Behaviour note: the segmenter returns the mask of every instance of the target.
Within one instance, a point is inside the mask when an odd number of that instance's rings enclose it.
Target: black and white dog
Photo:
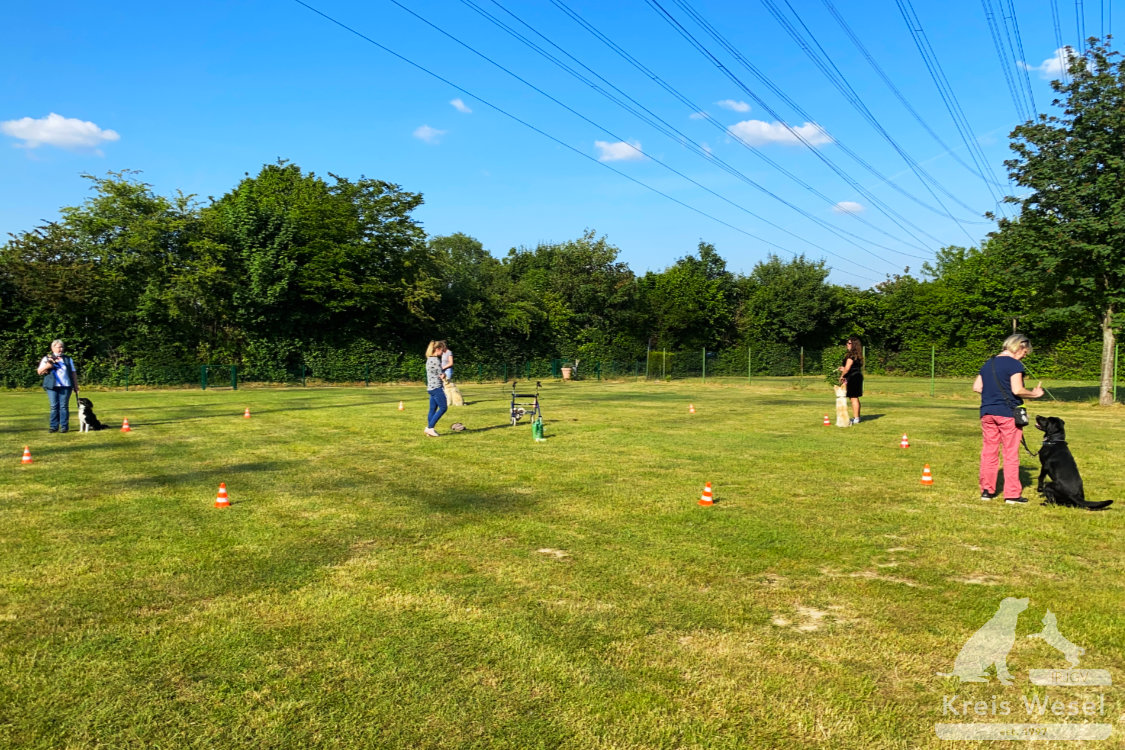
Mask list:
[[[1063,419],[1038,415],[1036,419],[1036,428],[1044,432],[1043,443],[1038,453],[1041,469],[1038,480],[1037,492],[1044,496],[1046,504],[1053,504],[1093,510],[1103,509],[1112,504],[1112,500],[1093,502],[1085,501],[1083,483],[1076,462],[1066,442]],[[1054,481],[1044,483],[1045,476]]]
[[[79,420],[81,432],[94,431],[106,429],[105,425],[99,421],[93,410],[91,400],[87,398],[81,397],[77,399]]]

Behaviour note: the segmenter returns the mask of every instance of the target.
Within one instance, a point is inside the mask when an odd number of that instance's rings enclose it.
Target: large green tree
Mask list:
[[[1018,218],[999,220],[999,240],[1021,259],[1019,265],[1026,278],[1036,285],[1043,307],[1067,307],[1083,312],[1100,325],[1103,341],[1100,403],[1112,404],[1114,347],[1125,296],[1125,66],[1108,44],[1092,39],[1086,52],[1071,57],[1068,82],[1054,81],[1051,86],[1060,96],[1052,103],[1063,110],[1062,116],[1046,115],[1018,127],[1011,134],[1014,158],[1006,162],[1012,180],[1031,191],[1026,195],[1006,199],[1021,208]]]

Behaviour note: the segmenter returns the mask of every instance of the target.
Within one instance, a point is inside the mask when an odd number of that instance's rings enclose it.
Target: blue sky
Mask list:
[[[1113,31],[1110,3],[994,0],[828,2],[824,0],[523,0],[433,0],[426,2],[306,0],[313,7],[368,38],[362,38],[295,1],[204,2],[187,5],[139,2],[20,4],[6,8],[0,66],[0,236],[32,229],[89,195],[83,174],[135,168],[159,192],[219,196],[280,157],[318,174],[381,178],[425,197],[415,216],[430,235],[466,232],[500,258],[512,247],[566,241],[592,228],[621,250],[621,258],[639,273],[669,266],[704,240],[715,244],[731,270],[747,273],[770,253],[826,260],[835,283],[867,287],[908,266],[913,273],[942,246],[976,244],[992,227],[981,216],[1015,188],[1007,183],[1008,133],[1033,109],[1056,114],[1048,81],[1057,70],[1059,44],[1077,46],[1079,38]],[[958,104],[990,187],[974,164],[915,42],[924,37]],[[478,12],[489,14],[588,78],[579,81]],[[830,11],[834,11],[918,116],[912,116]],[[822,66],[844,83],[842,94],[803,49],[821,50]],[[647,122],[599,93],[598,87],[645,116]],[[913,35],[901,9],[914,13]]]

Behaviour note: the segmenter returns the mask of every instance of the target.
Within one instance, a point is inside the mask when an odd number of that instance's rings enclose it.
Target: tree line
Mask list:
[[[944,247],[914,275],[907,269],[868,289],[832,284],[824,260],[768,255],[747,274],[731,273],[719,249],[704,240],[663,270],[636,273],[619,260],[619,249],[592,230],[567,241],[511,249],[500,258],[465,233],[429,237],[412,215],[423,196],[383,180],[316,175],[286,161],[265,165],[218,199],[158,195],[132,171],[87,176],[93,193],[82,205],[60,209],[60,219],[10,237],[0,249],[0,356],[6,368],[29,367],[56,337],[85,363],[233,363],[270,375],[291,369],[313,347],[353,348],[370,352],[420,352],[431,338],[445,338],[455,351],[472,351],[477,359],[641,360],[648,349],[723,349],[757,341],[819,349],[858,334],[870,346],[889,351],[932,344],[942,349],[992,350],[1017,327],[1042,348],[1102,341],[1104,351],[1112,348],[1125,281],[1123,134],[1125,78],[1115,55],[1103,45],[1092,44],[1089,53],[1072,59],[1070,83],[1055,83],[1065,115],[1028,123],[1014,130],[1010,176],[1030,193],[1008,200],[1021,210],[977,247]]]

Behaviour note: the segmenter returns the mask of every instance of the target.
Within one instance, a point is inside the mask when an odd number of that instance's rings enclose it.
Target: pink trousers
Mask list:
[[[1017,498],[1022,496],[1022,487],[1019,475],[1019,447],[1023,431],[1016,427],[1014,418],[986,415],[981,418],[981,425],[983,441],[980,457],[979,481],[981,490],[995,494],[999,466],[998,453],[1002,455],[1004,470],[1003,498]]]

